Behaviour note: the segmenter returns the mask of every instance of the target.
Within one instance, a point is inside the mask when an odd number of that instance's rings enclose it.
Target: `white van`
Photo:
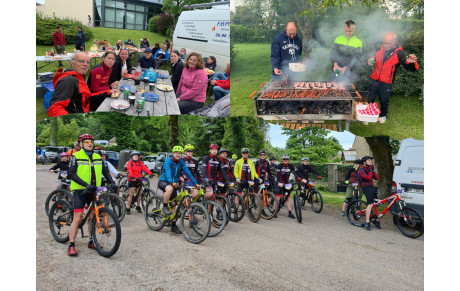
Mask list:
[[[108,146],[109,145],[109,141],[107,140],[95,140],[94,143],[97,144],[105,146]]]
[[[402,197],[408,206],[418,210],[423,217],[424,215],[424,140],[416,140],[412,138],[408,138],[401,142],[399,151],[394,160],[393,187],[396,187],[396,190],[402,190]]]
[[[216,71],[224,71],[228,62],[230,62],[230,9],[229,5],[223,5],[221,6],[214,6],[210,9],[186,11],[182,12],[176,25],[173,37],[173,49],[180,51],[181,48],[185,48],[188,55],[191,52],[199,52],[203,57],[216,56]]]

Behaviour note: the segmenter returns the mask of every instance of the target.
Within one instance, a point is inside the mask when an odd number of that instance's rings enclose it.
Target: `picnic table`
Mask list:
[[[68,55],[63,55],[59,57],[63,57],[60,59],[56,59],[53,57],[40,56],[36,56],[36,73],[38,77],[38,71],[43,68],[55,62],[60,61],[70,61],[70,54],[74,54],[72,53],[68,53]],[[91,54],[89,54],[90,60],[90,70],[89,68],[88,73],[93,67],[97,65],[97,59],[102,58],[102,54],[99,54],[95,56],[91,56]],[[39,66],[37,62],[44,62],[44,64]]]
[[[173,90],[168,92],[160,90],[155,86],[154,91],[150,91],[148,83],[141,82],[140,85],[145,91],[159,95],[158,101],[151,102],[146,100],[143,111],[139,113],[133,105],[124,110],[113,109],[111,106],[112,100],[124,100],[123,92],[120,92],[120,96],[116,98],[107,97],[95,112],[105,112],[114,111],[134,116],[157,116],[176,115],[180,115],[179,107],[176,98],[176,96]],[[155,85],[163,83],[172,87],[171,78],[167,70],[157,70],[158,73],[167,76],[167,79],[157,78]],[[134,86],[134,80],[131,79],[127,80],[122,80],[119,81],[117,89],[120,90],[120,86],[127,85]],[[136,105],[138,98],[136,98]]]

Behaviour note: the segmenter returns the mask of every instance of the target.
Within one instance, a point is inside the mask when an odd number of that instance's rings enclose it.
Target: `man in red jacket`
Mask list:
[[[373,161],[373,157],[367,156],[362,158],[363,164],[358,171],[358,180],[360,181],[360,185],[366,197],[366,203],[367,207],[366,212],[366,221],[365,226],[366,230],[371,231],[370,224],[370,215],[373,207],[374,201],[376,198],[376,193],[373,180],[378,180],[378,176],[374,170],[372,159]],[[380,230],[380,223],[377,218],[371,220],[375,226]]]
[[[214,90],[215,100],[216,102],[224,96],[230,93],[230,78],[226,79],[228,80],[211,80],[209,84],[214,85],[213,92]]]
[[[57,29],[53,34],[53,42],[55,46],[57,55],[58,54],[64,54],[66,42],[65,41],[65,37],[62,31],[63,31],[62,27],[59,25],[58,24]],[[58,64],[62,67],[63,65],[61,61],[59,61]]]
[[[387,117],[389,100],[392,86],[397,69],[401,64],[407,70],[416,72],[419,68],[417,61],[416,63],[417,57],[413,54],[409,54],[402,49],[401,45],[397,41],[396,36],[393,32],[389,32],[384,35],[383,44],[377,52],[375,56],[371,56],[368,60],[368,65],[374,66],[373,71],[370,77],[369,90],[370,102],[373,102],[378,95],[381,105],[380,122],[384,123]]]
[[[65,115],[71,113],[88,113],[90,110],[90,105],[91,97],[97,97],[102,94],[108,95],[112,93],[112,90],[108,90],[92,93],[91,92],[86,83],[84,77],[88,70],[90,62],[88,55],[84,52],[77,52],[73,57],[74,59],[70,63],[72,70],[65,72],[61,69],[57,71],[53,79],[54,93],[50,101],[50,106],[48,110],[48,115],[51,117]]]

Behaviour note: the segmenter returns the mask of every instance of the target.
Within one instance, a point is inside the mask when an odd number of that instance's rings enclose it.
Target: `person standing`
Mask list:
[[[353,72],[359,65],[361,55],[363,48],[362,41],[355,36],[356,26],[355,21],[349,20],[344,23],[344,29],[345,35],[338,36],[335,41],[330,54],[330,59],[332,64],[329,76],[329,81],[334,82],[341,82],[349,84],[355,79]]]
[[[288,22],[285,30],[274,38],[272,42],[271,49],[272,76],[271,80],[278,80],[284,78],[282,77],[290,74],[288,69],[289,63],[297,63],[301,62],[302,48],[302,41],[297,35],[297,28],[295,22]]]
[[[374,102],[377,96],[379,97],[381,108],[381,112],[379,116],[380,123],[384,123],[387,117],[392,84],[393,84],[396,72],[401,64],[407,70],[415,72],[419,69],[417,58],[414,54],[409,54],[402,49],[401,45],[397,41],[396,33],[389,32],[384,35],[383,44],[376,54],[368,59],[368,66],[374,66],[372,73],[370,76],[369,91],[370,102]]]
[[[372,211],[376,197],[376,191],[373,180],[377,180],[379,179],[374,169],[373,162],[373,157],[369,156],[366,156],[362,158],[363,165],[359,169],[357,173],[358,178],[361,183],[361,188],[365,195],[366,199],[366,206],[367,204],[366,213],[365,228],[369,231],[371,230],[370,223],[370,215]],[[372,223],[379,229],[381,228],[380,223],[377,218],[372,219]]]
[[[75,38],[75,48],[76,50],[85,51],[85,48],[86,36],[83,30],[82,31],[82,26],[77,26],[77,30]]]
[[[53,42],[56,49],[56,53],[61,55],[64,54],[66,42],[65,41],[65,37],[63,33],[63,30],[61,25],[58,25],[56,30],[53,34]],[[61,68],[63,66],[62,61],[59,61],[58,64]]]

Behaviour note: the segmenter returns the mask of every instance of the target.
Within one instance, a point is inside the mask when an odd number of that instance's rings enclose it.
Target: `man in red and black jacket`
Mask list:
[[[372,74],[370,76],[369,90],[370,102],[373,102],[378,95],[381,105],[380,122],[383,123],[386,121],[386,117],[388,113],[388,107],[390,95],[396,72],[401,64],[407,70],[415,72],[419,69],[417,58],[414,54],[409,54],[403,50],[400,44],[396,42],[396,36],[392,31],[385,34],[381,48],[377,51],[376,55],[369,58],[368,65],[372,66],[372,63],[375,62]]]
[[[259,158],[255,163],[255,167],[257,174],[259,177],[259,179],[262,179],[262,183],[266,181],[271,181],[272,177],[270,169],[270,164],[268,160],[266,160],[266,151],[262,149],[262,150],[259,151]],[[256,179],[256,190],[258,187],[258,182]]]
[[[100,95],[108,96],[110,92],[109,90],[92,93],[85,82],[84,77],[88,70],[90,62],[88,55],[84,52],[79,52],[74,55],[75,59],[71,61],[71,65],[72,71],[63,72],[60,68],[56,73],[53,79],[54,93],[50,101],[50,106],[48,110],[48,114],[50,117],[66,115],[70,113],[88,113],[90,110],[90,105],[91,97],[97,97]]]
[[[224,186],[226,187],[220,187],[220,194],[225,194],[229,185],[235,178],[231,169],[230,164],[228,158],[227,160],[228,150],[225,148],[221,148],[219,151],[219,159],[221,163],[222,170],[226,173],[226,177],[228,178],[228,182],[223,175],[219,173],[218,178],[219,181],[227,185]]]
[[[364,165],[359,168],[358,172],[358,180],[360,181],[360,185],[366,197],[366,203],[367,207],[366,212],[366,219],[365,228],[369,231],[371,230],[370,225],[370,216],[373,206],[374,201],[376,198],[376,192],[373,180],[378,180],[378,176],[374,170],[373,161],[373,157],[367,156],[362,158],[363,164]],[[372,220],[376,227],[380,229],[380,223],[377,218]]]
[[[61,25],[58,25],[56,30],[53,34],[52,39],[53,37],[53,43],[55,46],[56,50],[56,54],[60,54],[63,55],[65,50],[66,43],[64,33],[63,35],[63,30]],[[61,67],[63,66],[62,62],[60,59],[58,62],[58,66]]]
[[[221,160],[217,156],[218,148],[218,144],[211,144],[209,148],[210,150],[210,155],[205,156],[202,161],[202,166],[203,164],[204,169],[203,173],[204,181],[210,184],[211,188],[206,189],[213,195],[213,186],[219,181],[219,177],[221,174],[225,181],[229,182],[229,179],[222,166]]]

